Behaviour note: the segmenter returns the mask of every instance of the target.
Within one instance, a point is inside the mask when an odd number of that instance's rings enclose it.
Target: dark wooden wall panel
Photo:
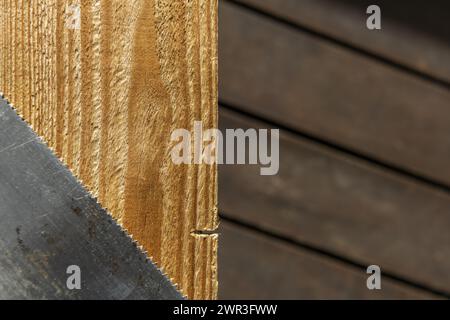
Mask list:
[[[259,176],[259,166],[242,165],[238,166],[220,165],[219,203],[223,215],[317,247],[367,265],[377,264],[385,271],[446,292],[450,293],[450,260],[448,256],[450,249],[450,196],[433,188],[419,184],[412,180],[370,165],[363,160],[343,154],[282,131],[280,143],[280,170],[277,176]],[[220,108],[220,127],[223,131],[227,128],[268,128],[268,125]]]
[[[441,0],[430,1],[380,0],[377,4],[382,7],[383,32],[369,32],[365,27],[367,0],[223,0],[220,9],[220,72],[220,128],[281,127],[280,172],[275,176],[259,176],[259,166],[220,166],[219,171],[219,207],[225,220],[220,251],[220,298],[421,298],[450,297],[450,169],[450,58],[450,31],[448,24],[450,2]],[[381,265],[383,276],[383,289],[379,292],[369,291],[365,286],[364,267],[371,264]]]
[[[450,91],[432,83],[294,29],[280,24],[226,2],[222,2],[220,21],[220,97],[223,102],[237,106],[244,110],[270,119],[278,123],[345,147],[443,183],[450,184],[450,171],[448,167],[450,156]]]
[[[280,17],[300,26],[346,43],[359,49],[363,49],[399,64],[403,65],[444,81],[450,82],[450,48],[448,44],[450,40],[449,14],[450,10],[450,2],[446,0],[434,0],[430,1],[418,0],[379,0],[375,2],[370,0],[236,0],[235,2],[250,5],[275,16]],[[366,8],[373,3],[381,7],[382,31],[371,31],[366,28]]]
[[[219,260],[220,264],[219,279],[221,283],[219,294],[219,299],[429,299],[437,297],[425,292],[407,287],[390,280],[383,281],[381,290],[368,290],[366,286],[367,275],[363,269],[352,268],[328,258],[319,256],[286,244],[272,240],[229,223],[222,223],[221,230],[221,245],[219,251]]]

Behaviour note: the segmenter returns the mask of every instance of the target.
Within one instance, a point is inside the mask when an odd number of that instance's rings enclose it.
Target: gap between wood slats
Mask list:
[[[219,297],[223,299],[440,299],[441,297],[420,289],[412,287],[391,279],[385,278],[382,284],[382,290],[368,290],[366,286],[367,275],[365,271],[330,258],[270,237],[230,221],[224,220],[220,228],[222,243],[219,255],[219,260],[221,265],[220,274],[221,284]]]
[[[359,261],[368,265],[373,263],[382,265],[389,274],[395,275],[439,292],[447,291],[445,274],[446,262],[437,257],[448,250],[445,228],[449,221],[445,215],[450,204],[448,194],[437,192],[431,188],[373,166],[364,162],[302,138],[282,131],[280,143],[280,171],[277,177],[253,177],[259,171],[248,166],[223,166],[220,170],[220,210],[227,213],[226,217],[235,219],[251,225],[257,225],[275,234],[294,239],[300,243],[307,243],[338,256],[345,256],[350,261]],[[221,128],[266,128],[272,125],[221,108]],[[329,216],[330,222],[319,222]],[[393,249],[384,251],[392,245]]]
[[[397,167],[447,186],[450,182],[446,159],[450,156],[447,137],[450,133],[446,120],[450,114],[448,107],[449,91],[395,69],[308,35],[289,28],[224,2],[221,11],[221,53],[219,57],[221,65],[220,84],[221,100],[245,110],[338,145],[345,146],[349,150],[356,150],[360,154]]]
[[[220,106],[240,114],[266,123],[281,130],[297,135],[314,143],[319,144],[332,149],[335,151],[346,154],[367,162],[373,165],[417,181],[444,192],[450,193],[450,186],[445,184],[423,176],[419,174],[388,162],[383,161],[367,155],[357,150],[352,149],[342,145],[334,143],[294,128],[284,125],[262,116],[246,111],[239,107],[231,104],[221,99],[219,101]]]
[[[322,249],[286,236],[268,230],[242,221],[231,217],[222,211],[220,213],[220,218],[224,221],[231,224],[237,225],[251,232],[257,233],[271,239],[283,242],[290,245],[321,256],[338,261],[358,270],[362,272],[366,272],[367,265],[359,262],[336,254],[327,250]],[[432,288],[426,285],[415,282],[398,275],[388,272],[382,271],[382,277],[419,290],[425,291],[434,295],[440,296],[447,299],[450,299],[450,294],[446,292]]]
[[[267,18],[276,22],[303,32],[349,50],[364,56],[385,64],[389,66],[408,73],[414,76],[431,82],[446,89],[450,90],[450,83],[440,78],[433,75],[413,68],[405,64],[390,59],[369,50],[353,45],[349,43],[332,37],[326,34],[310,28],[297,22],[292,21],[284,17],[266,11],[240,1],[232,0],[220,0],[229,3],[263,17]]]

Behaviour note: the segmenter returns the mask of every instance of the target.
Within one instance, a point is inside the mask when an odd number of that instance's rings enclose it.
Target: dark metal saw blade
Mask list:
[[[40,139],[4,100],[0,100],[0,299],[181,299],[182,297],[172,284],[101,207],[97,203],[77,181],[70,172],[54,155]],[[66,269],[71,265],[79,266],[81,273],[81,289],[69,290],[66,283],[69,276]]]

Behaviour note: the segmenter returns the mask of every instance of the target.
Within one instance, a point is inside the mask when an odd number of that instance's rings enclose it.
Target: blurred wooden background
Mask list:
[[[219,68],[220,72],[220,128],[281,128],[280,171],[277,176],[260,176],[258,166],[221,166],[219,172],[221,228],[220,257],[220,298],[279,298],[296,299],[337,298],[450,298],[450,3],[446,1],[376,1],[382,11],[382,31],[371,31],[366,28],[366,8],[372,2],[361,0],[223,0],[220,4]],[[366,267],[372,264],[380,265],[382,272],[382,290],[369,291],[366,287]]]

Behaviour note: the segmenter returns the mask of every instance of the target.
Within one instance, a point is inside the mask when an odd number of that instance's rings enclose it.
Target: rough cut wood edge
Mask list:
[[[170,133],[177,128],[193,129],[195,120],[201,120],[204,128],[217,127],[217,0],[174,1],[170,0],[86,0],[68,1],[62,0],[30,1],[0,0],[1,23],[0,42],[0,89],[21,114],[99,201],[145,249],[153,260],[179,287],[187,297],[197,299],[213,299],[217,297],[217,234],[194,232],[217,230],[217,171],[215,166],[201,165],[173,165],[170,156]],[[67,7],[74,4],[81,5],[81,26],[79,30],[66,28]]]

